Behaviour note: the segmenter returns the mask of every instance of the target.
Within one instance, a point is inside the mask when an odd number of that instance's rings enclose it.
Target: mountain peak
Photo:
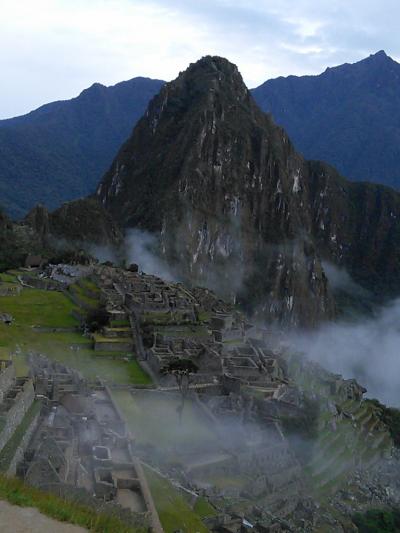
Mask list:
[[[214,94],[218,94],[225,102],[233,98],[237,101],[243,101],[249,98],[249,92],[236,65],[222,57],[216,56],[204,56],[195,63],[191,63],[185,71],[179,73],[179,76],[174,80],[166,85],[164,89],[165,94],[172,94],[181,101],[192,104],[197,99],[206,97],[208,101]]]
[[[381,50],[377,52],[373,54],[372,54],[364,60],[366,62],[378,65],[383,65],[388,63],[392,63],[394,62],[392,58],[386,54],[385,50]]]
[[[384,50],[381,50],[377,52],[374,54],[372,54],[368,57],[372,58],[381,59],[385,59],[389,58],[389,57]]]
[[[197,61],[189,65],[185,72],[194,72],[198,70],[208,70],[211,72],[234,73],[238,73],[238,69],[236,65],[232,63],[224,57],[207,55],[203,57]]]

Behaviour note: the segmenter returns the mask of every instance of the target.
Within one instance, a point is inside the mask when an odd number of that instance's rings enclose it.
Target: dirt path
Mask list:
[[[14,506],[4,501],[0,501],[0,532],[25,533],[87,533],[87,530],[81,527],[56,521],[40,513],[37,509],[25,507]]]

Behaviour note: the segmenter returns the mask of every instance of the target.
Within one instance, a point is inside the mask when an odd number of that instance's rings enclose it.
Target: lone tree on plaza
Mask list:
[[[185,402],[190,385],[193,380],[193,376],[197,373],[198,369],[197,365],[190,359],[186,358],[173,358],[166,366],[162,368],[161,373],[165,375],[170,375],[174,376],[181,395],[181,403],[177,408],[180,424],[182,421],[182,416]]]

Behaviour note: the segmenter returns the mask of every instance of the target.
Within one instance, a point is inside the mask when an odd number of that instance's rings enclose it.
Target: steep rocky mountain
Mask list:
[[[382,183],[400,190],[400,64],[386,55],[383,50],[359,62],[326,69],[320,76],[292,76],[270,80],[253,90],[253,96],[263,110],[272,114],[277,123],[285,128],[296,147],[306,158],[323,160],[332,164],[349,179]]]
[[[162,252],[170,264],[174,264],[184,279],[214,287],[222,293],[234,295],[253,312],[291,324],[311,324],[335,314],[335,305],[320,258],[347,268],[357,281],[371,289],[398,291],[400,287],[398,272],[400,257],[400,196],[390,189],[380,186],[347,182],[331,167],[322,163],[308,162],[295,150],[286,133],[258,108],[235,66],[222,58],[206,57],[192,65],[174,81],[165,85],[151,102],[145,115],[137,124],[129,140],[124,144],[98,188],[97,195],[121,226],[142,228],[159,234]]]
[[[158,92],[164,82],[145,78],[136,78],[110,87],[106,87],[98,83],[83,91],[78,97],[71,100],[50,103],[24,116],[0,121],[0,203],[12,217],[21,217],[37,203],[42,203],[53,209],[59,206],[62,202],[84,196],[94,191],[99,180],[111,163],[115,153],[121,144],[130,134],[135,123],[143,113],[151,97]]]

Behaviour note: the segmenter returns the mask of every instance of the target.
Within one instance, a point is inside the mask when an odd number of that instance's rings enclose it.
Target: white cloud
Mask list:
[[[358,59],[383,47],[395,56],[400,54],[396,24],[400,9],[394,0],[386,0],[380,3],[357,0],[349,2],[343,0],[314,2],[310,0],[254,0],[250,2],[242,0],[50,0],[0,0],[1,15],[0,32],[2,83],[0,89],[0,116],[13,116],[52,100],[72,97],[95,81],[110,84],[139,75],[171,80],[191,62],[206,54],[222,55],[238,64],[247,84],[251,87],[278,75],[317,73],[329,66]]]
[[[367,396],[377,398],[389,405],[400,407],[400,391],[399,386],[400,364],[400,300],[397,299],[383,309],[375,316],[351,322],[330,323],[313,332],[292,335],[291,340],[293,348],[308,355],[308,357],[320,363],[329,370],[343,374],[345,378],[355,378],[368,389]]]

